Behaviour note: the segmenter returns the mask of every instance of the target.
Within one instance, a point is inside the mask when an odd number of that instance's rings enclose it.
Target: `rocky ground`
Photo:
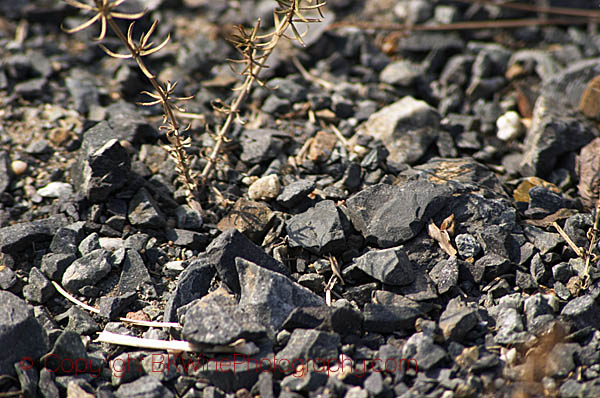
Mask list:
[[[454,1],[328,0],[323,23],[310,25],[305,47],[283,44],[272,56],[262,78],[269,88],[256,87],[244,107],[244,125],[237,124],[203,198],[203,215],[189,208],[173,162],[165,154],[160,109],[136,106],[149,86],[135,64],[109,58],[89,39],[97,30],[68,35],[59,28],[83,23],[86,17],[57,0],[0,1],[0,287],[0,389],[2,396],[47,397],[318,397],[373,398],[412,397],[600,397],[600,293],[594,211],[600,177],[597,81],[587,84],[600,74],[600,43],[594,25],[577,25],[440,31],[389,32],[383,24],[440,25],[454,22],[538,18],[536,13]],[[171,34],[171,44],[148,60],[162,81],[178,80],[178,95],[195,95],[185,108],[201,117],[190,119],[194,170],[201,170],[214,137],[211,133],[224,117],[211,109],[213,100],[231,101],[236,80],[226,61],[237,54],[226,40],[234,24],[254,25],[257,16],[268,26],[274,1],[155,0],[146,2],[150,17],[135,23],[138,30],[158,19],[157,38]],[[154,341],[187,341],[186,348],[141,348],[96,341],[100,331]],[[550,6],[598,8],[592,1],[549,1]],[[169,327],[132,325],[123,319],[170,322]],[[380,26],[341,26],[347,21],[374,22]],[[126,1],[129,11],[141,10],[140,2]],[[109,35],[104,44],[118,50],[118,42]],[[94,308],[72,304],[67,294]]]

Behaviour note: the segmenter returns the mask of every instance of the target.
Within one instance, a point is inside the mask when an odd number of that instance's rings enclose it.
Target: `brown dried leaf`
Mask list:
[[[428,233],[431,238],[437,241],[440,246],[448,255],[452,257],[457,255],[457,251],[452,245],[449,233],[447,229],[441,230],[432,221],[428,226]],[[443,221],[447,221],[450,217],[449,218]]]
[[[581,97],[579,106],[579,110],[587,117],[596,119],[600,118],[600,76],[596,76],[588,83]]]
[[[584,205],[588,208],[593,208],[598,198],[600,190],[600,138],[596,138],[587,145],[582,148],[578,160],[578,165],[579,183],[578,188],[579,194],[582,199]]]

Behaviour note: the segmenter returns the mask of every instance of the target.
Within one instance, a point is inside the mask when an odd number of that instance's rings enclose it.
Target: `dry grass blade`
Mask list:
[[[94,341],[118,345],[134,347],[147,349],[164,350],[174,352],[188,352],[211,353],[237,353],[247,355],[252,355],[258,353],[258,348],[254,343],[243,340],[235,342],[226,346],[217,346],[211,347],[203,346],[184,341],[176,340],[170,341],[154,339],[148,339],[131,336],[122,335],[115,333],[104,331],[99,334],[99,337]]]

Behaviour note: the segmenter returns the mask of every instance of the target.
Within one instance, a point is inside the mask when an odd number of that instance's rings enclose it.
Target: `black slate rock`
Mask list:
[[[236,258],[235,263],[241,281],[240,306],[252,306],[259,312],[262,323],[275,331],[279,330],[285,320],[296,307],[309,306],[319,306],[324,304],[324,300],[309,290],[299,285],[284,275],[267,269],[242,258]]]
[[[287,208],[292,208],[299,204],[306,199],[308,194],[312,192],[316,186],[316,180],[312,179],[302,179],[294,182],[285,186],[282,191],[280,195],[276,199],[278,203]]]
[[[141,187],[131,200],[129,204],[128,220],[133,225],[138,227],[159,228],[166,226],[166,220],[157,203],[147,190]]]
[[[221,289],[213,292],[194,303],[190,304],[190,308],[186,308],[182,318],[183,327],[182,334],[185,340],[193,343],[215,345],[224,345],[229,344],[241,338],[248,340],[258,340],[266,335],[266,328],[259,323],[252,306],[244,307],[237,304],[235,298]]]
[[[313,329],[337,333],[341,335],[352,334],[361,328],[362,320],[362,315],[350,305],[335,307],[298,307],[291,312],[282,325],[285,330],[304,329]]]
[[[118,295],[125,295],[131,292],[137,292],[145,299],[157,297],[157,293],[150,275],[145,265],[142,257],[136,250],[130,249],[126,249],[125,258],[123,262],[121,276],[119,281],[118,290]]]
[[[206,250],[208,262],[214,266],[222,281],[235,293],[240,293],[240,281],[236,267],[236,259],[241,258],[245,259],[269,270],[289,276],[289,270],[285,267],[281,263],[270,256],[260,247],[254,243],[236,229],[232,228],[226,230],[209,244]]]
[[[73,262],[76,258],[74,254],[54,253],[48,253],[42,258],[41,267],[41,271],[49,278],[56,281],[60,281],[65,271]]]
[[[81,221],[59,228],[53,237],[50,246],[50,251],[54,253],[69,254],[77,255],[78,246],[84,237],[84,228],[85,222]]]
[[[74,261],[65,271],[62,278],[62,286],[68,290],[73,292],[77,292],[81,288],[89,285],[93,285],[110,273],[111,269],[110,256],[110,252],[104,249],[98,249],[93,251],[89,254]]]
[[[413,282],[415,278],[412,265],[405,251],[400,248],[391,248],[380,250],[372,250],[355,259],[354,261],[358,268],[374,278],[386,284],[400,286],[409,284]]]
[[[4,291],[0,291],[0,347],[3,347],[3,353],[0,359],[0,374],[15,375],[14,364],[25,358],[31,358],[32,361],[37,361],[48,349],[48,342],[46,334],[34,316],[32,307],[26,304],[27,303],[10,292]]]
[[[449,192],[446,187],[430,183],[426,181],[412,181],[401,186],[382,184],[378,184],[363,190],[349,198],[346,202],[350,219],[355,228],[360,231],[367,241],[384,248],[395,246],[416,236],[423,228],[426,222],[442,208]]]
[[[84,373],[90,370],[90,365],[88,361],[88,355],[81,339],[80,335],[72,331],[63,331],[59,336],[53,346],[52,350],[42,357],[41,360],[48,369],[56,369],[58,375]],[[96,363],[95,369],[99,369]]]
[[[99,315],[103,318],[107,320],[115,320],[122,315],[125,309],[130,308],[131,304],[135,302],[137,298],[137,294],[135,290],[116,296],[110,297],[101,297],[98,302],[99,304]]]
[[[180,275],[175,290],[166,303],[163,319],[167,322],[177,322],[177,310],[181,307],[207,294],[216,273],[215,268],[209,264],[205,257],[200,257],[191,263]]]
[[[167,388],[155,377],[151,375],[146,375],[132,382],[121,385],[115,392],[114,394],[116,398],[175,398],[174,394]]]
[[[56,291],[54,287],[38,267],[32,267],[29,276],[28,284],[23,289],[23,294],[24,298],[31,302],[38,303],[45,303]]]
[[[301,247],[316,254],[334,253],[338,253],[342,251],[346,248],[346,233],[344,229],[343,215],[339,211],[332,200],[326,200],[317,203],[315,206],[302,213],[295,216],[288,220],[285,225],[291,247]]]
[[[337,360],[338,356],[338,348],[342,342],[337,334],[309,329],[295,329],[285,347],[275,355],[279,358],[288,359],[290,365],[293,359],[305,360],[312,359]],[[283,373],[292,373],[296,369],[290,369],[286,372],[285,365],[285,361],[280,361],[284,363],[284,366],[280,366],[278,370],[283,371]]]
[[[78,160],[71,169],[71,177],[77,190],[79,191],[92,202],[101,202],[105,200],[113,193],[124,186],[128,182],[131,163],[127,152],[115,137],[115,133],[105,120],[85,131]]]
[[[391,333],[397,330],[404,329],[414,329],[415,322],[418,317],[423,316],[422,312],[414,307],[376,304],[366,303],[363,310],[364,325],[364,329],[368,331],[382,333]]]
[[[600,309],[595,302],[593,297],[589,295],[585,295],[576,298],[567,303],[561,312],[561,316],[575,328],[579,329],[588,326],[590,326],[597,329],[600,328]]]
[[[46,241],[56,234],[57,230],[67,224],[67,220],[65,216],[61,214],[59,215],[50,217],[45,219],[16,224],[0,228],[0,251],[7,253],[17,252],[26,248],[32,244]]]

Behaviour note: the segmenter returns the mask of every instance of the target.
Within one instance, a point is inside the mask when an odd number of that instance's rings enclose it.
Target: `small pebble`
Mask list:
[[[71,184],[60,182],[52,182],[39,189],[37,192],[41,197],[54,198],[65,198],[70,196],[73,192],[73,188]]]
[[[13,173],[17,176],[24,174],[28,166],[26,162],[20,160],[16,160],[11,163],[11,169]]]
[[[281,190],[281,186],[277,175],[270,175],[260,178],[250,185],[248,191],[248,195],[251,200],[266,200],[275,199],[279,195]]]
[[[518,113],[514,111],[508,111],[497,119],[496,124],[498,130],[497,133],[497,138],[503,141],[507,141],[519,138],[523,132],[523,125],[520,117]]]

